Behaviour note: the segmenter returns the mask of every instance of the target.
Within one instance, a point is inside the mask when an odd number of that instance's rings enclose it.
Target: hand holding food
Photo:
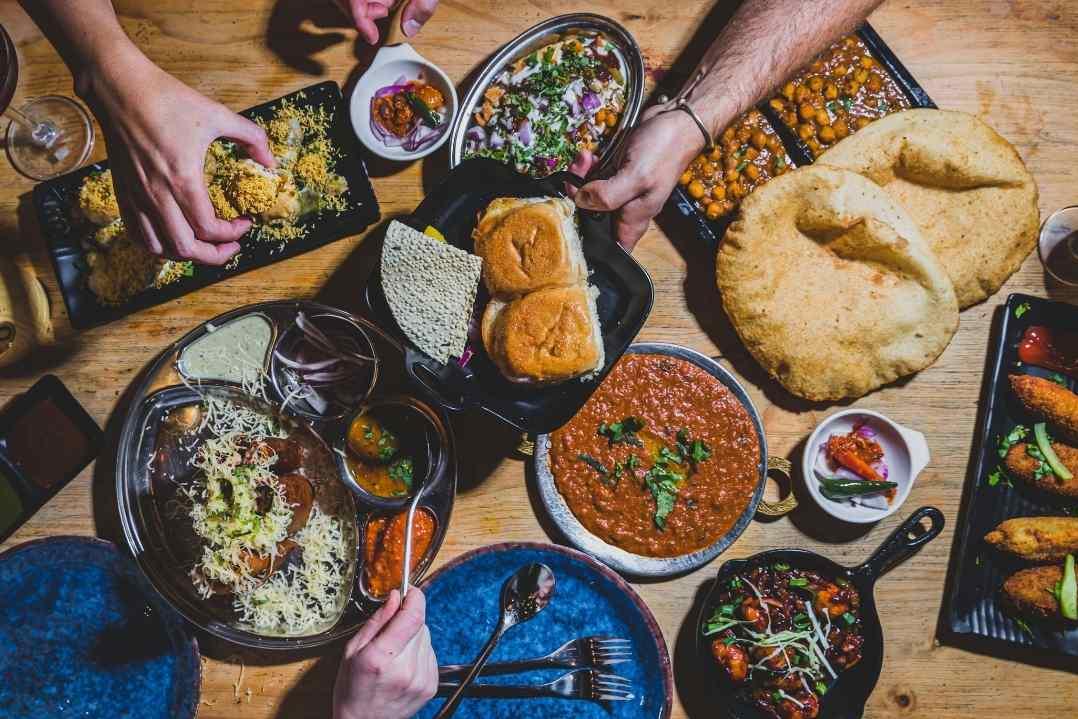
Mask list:
[[[413,716],[435,693],[438,683],[437,661],[431,645],[429,630],[425,625],[426,607],[424,594],[417,588],[412,588],[402,604],[398,590],[393,590],[381,608],[371,616],[356,635],[347,644],[334,689],[333,719],[402,719]]]

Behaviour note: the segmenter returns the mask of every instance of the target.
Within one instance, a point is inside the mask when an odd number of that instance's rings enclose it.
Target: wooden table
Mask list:
[[[969,717],[1019,713],[1031,717],[1058,717],[1078,706],[1078,680],[1066,670],[1041,668],[938,645],[936,627],[959,507],[974,435],[989,330],[994,311],[1010,291],[1048,294],[1040,265],[1032,256],[998,296],[963,313],[959,332],[940,360],[907,383],[883,389],[855,403],[925,431],[934,456],[901,515],[925,503],[943,508],[949,522],[943,536],[881,581],[877,593],[887,640],[884,672],[868,707],[867,716]],[[940,106],[976,113],[1015,143],[1040,184],[1042,214],[1076,201],[1078,146],[1078,11],[1069,0],[953,0],[937,3],[889,1],[870,20]],[[104,327],[81,333],[71,331],[28,199],[32,184],[0,161],[0,252],[31,264],[48,288],[57,337],[55,346],[0,375],[0,398],[8,400],[46,372],[57,373],[99,421],[113,431],[122,417],[116,405],[134,377],[158,349],[193,326],[244,301],[313,296],[355,310],[364,263],[361,237],[353,237],[270,268],[256,271]],[[325,78],[344,83],[358,69],[354,35],[324,1],[114,0],[127,31],[152,59],[197,89],[235,108],[247,107]],[[750,385],[774,453],[798,459],[799,445],[830,408],[796,402],[763,377],[716,310],[712,259],[681,219],[666,215],[652,228],[635,253],[656,282],[657,302],[640,339],[673,341],[725,358]],[[544,18],[571,11],[595,11],[621,20],[642,43],[649,69],[667,69],[715,33],[724,3],[614,0],[595,2],[446,0],[415,46],[460,82],[499,45]],[[201,717],[327,717],[339,648],[308,657],[258,656],[205,640]],[[457,425],[466,447],[461,492],[439,563],[469,549],[506,540],[547,540],[527,493],[522,462],[506,458],[516,436],[481,419],[466,418]],[[89,468],[3,545],[56,534],[95,534],[119,541],[111,475]],[[753,522],[725,559],[775,547],[806,546],[848,564],[862,560],[901,519],[897,515],[858,536],[841,536],[809,510],[772,523]],[[70,76],[50,46],[12,0],[2,0],[0,19],[15,39],[23,63],[17,102],[47,93],[71,95]],[[693,630],[690,608],[715,569],[715,565],[680,579],[637,586],[663,628],[680,677],[693,675],[692,660],[680,656]],[[421,166],[371,166],[385,218],[408,212],[442,171],[440,155]],[[712,716],[681,678],[674,716]],[[243,663],[243,685],[233,691]],[[105,156],[100,141],[94,159]]]

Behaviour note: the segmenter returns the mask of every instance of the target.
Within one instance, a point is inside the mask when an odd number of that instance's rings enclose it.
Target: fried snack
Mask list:
[[[1078,443],[1078,395],[1066,388],[1050,380],[1030,375],[1010,375],[1011,387],[1016,397],[1029,413],[1050,423],[1056,435],[1072,443]]]
[[[509,380],[522,383],[549,383],[563,381],[590,373],[602,367],[605,362],[604,348],[596,306],[597,289],[583,285],[575,285],[570,287],[549,288],[533,292],[509,303],[495,299],[489,302],[483,314],[481,331],[484,344],[490,357]]]
[[[494,199],[484,212],[473,233],[474,252],[483,259],[483,280],[492,297],[511,299],[545,287],[567,286],[586,282],[588,271],[575,218],[575,207],[570,200],[551,198],[505,198]]]
[[[85,218],[93,224],[99,226],[104,226],[120,218],[120,211],[112,180],[111,170],[106,170],[100,173],[90,175],[84,179],[78,194],[79,209]]]
[[[790,392],[807,399],[819,401],[858,397],[933,363],[950,341],[958,326],[958,309],[951,282],[911,219],[880,187],[856,173],[832,167],[810,166],[777,177],[757,189],[743,202],[740,217],[727,231],[717,257],[717,279],[725,310],[742,341],[758,362]]]
[[[912,109],[879,119],[824,152],[817,162],[852,169],[877,183],[910,214],[951,278],[960,308],[965,308],[994,294],[1036,245],[1039,225],[1038,188],[1015,148],[981,120],[967,113],[929,109]]]
[[[1054,593],[1055,586],[1062,580],[1063,570],[1061,566],[1057,565],[1035,567],[1022,570],[1009,577],[1004,583],[1001,589],[1005,605],[1010,609],[1020,615],[1035,619],[1061,620],[1060,605]]]
[[[1078,497],[1078,449],[1062,443],[1053,442],[1052,447],[1062,463],[1075,475],[1071,480],[1063,480],[1050,472],[1039,476],[1037,471],[1041,464],[1040,460],[1029,455],[1027,451],[1028,443],[1015,444],[1011,447],[1004,460],[1004,465],[1009,475],[1041,490],[1052,494],[1067,497]]]
[[[1008,519],[984,536],[985,541],[997,549],[1011,554],[1021,559],[1035,563],[1060,562],[1069,554],[1078,552],[1078,517],[1021,517]]]

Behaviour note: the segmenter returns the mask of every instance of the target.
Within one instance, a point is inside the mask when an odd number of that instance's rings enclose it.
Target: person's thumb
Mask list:
[[[417,34],[422,27],[432,16],[438,4],[438,0],[411,0],[408,5],[403,11],[401,19],[401,28],[406,36],[411,37]]]

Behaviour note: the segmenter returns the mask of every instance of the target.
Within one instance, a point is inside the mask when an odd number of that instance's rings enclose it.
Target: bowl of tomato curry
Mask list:
[[[535,463],[539,494],[553,521],[573,545],[626,574],[641,576],[667,576],[697,569],[725,550],[747,526],[761,499],[767,468],[766,441],[759,415],[739,382],[715,360],[681,346],[661,343],[643,343],[632,345],[581,410],[564,426],[536,440]]]

